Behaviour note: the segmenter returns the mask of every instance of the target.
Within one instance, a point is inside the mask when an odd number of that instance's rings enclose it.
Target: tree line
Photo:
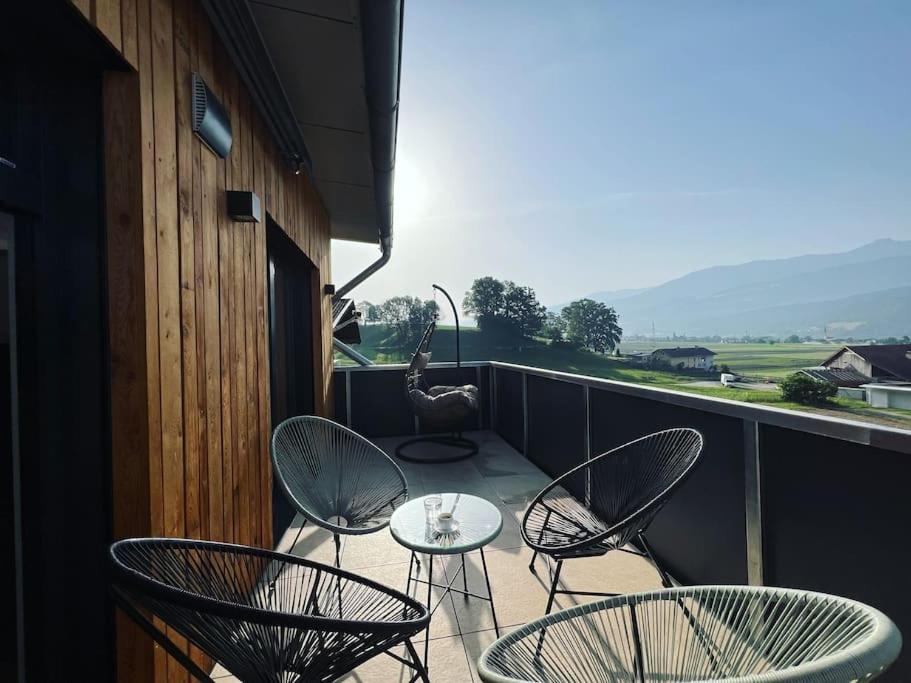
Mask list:
[[[474,318],[482,333],[502,343],[517,343],[541,336],[553,345],[587,349],[599,353],[608,353],[614,350],[620,341],[622,332],[616,311],[605,304],[586,298],[571,302],[559,312],[548,311],[538,300],[533,288],[487,276],[475,280],[463,299],[462,310]],[[407,296],[396,296],[378,305],[365,301],[358,304],[364,324],[384,323],[393,330],[393,341],[402,347],[416,344],[426,326],[441,313],[436,301]]]

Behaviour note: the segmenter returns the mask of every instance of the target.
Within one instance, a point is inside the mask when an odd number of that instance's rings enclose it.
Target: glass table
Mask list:
[[[434,611],[451,592],[484,600],[490,603],[495,631],[499,638],[499,630],[483,547],[495,539],[502,529],[502,517],[498,507],[483,498],[463,493],[442,493],[412,499],[395,510],[390,520],[389,529],[394,539],[401,545],[411,551],[406,594],[410,594],[411,583],[427,585],[427,607],[432,617]],[[472,593],[468,589],[465,567],[465,553],[479,550],[487,591],[487,596]],[[433,560],[436,555],[461,555],[461,564],[447,584],[433,583]],[[458,527],[450,532],[441,532],[436,523],[436,510],[432,520],[424,501],[437,495],[442,499],[438,512],[451,513]],[[429,554],[427,580],[418,578],[420,563],[417,553]],[[432,587],[444,588],[443,594],[435,605],[431,607]],[[423,663],[427,666],[430,627],[428,622]],[[462,577],[463,589],[453,587],[460,573]]]

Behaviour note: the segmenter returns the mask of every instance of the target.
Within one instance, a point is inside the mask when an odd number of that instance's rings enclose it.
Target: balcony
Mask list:
[[[502,625],[508,629],[542,615],[547,597],[547,575],[541,563],[537,577],[527,569],[531,554],[522,541],[518,527],[528,501],[552,479],[587,459],[648,432],[675,426],[693,426],[704,434],[706,443],[701,464],[655,520],[648,535],[655,552],[677,582],[688,584],[759,584],[806,588],[863,600],[889,614],[904,633],[911,632],[911,596],[904,586],[911,553],[901,540],[898,521],[907,517],[906,488],[911,472],[911,432],[819,416],[497,362],[431,365],[427,373],[430,384],[477,384],[483,392],[479,417],[466,427],[481,444],[480,454],[464,462],[435,465],[401,463],[413,495],[456,490],[485,497],[502,510],[505,527],[489,553],[492,588]],[[336,368],[335,418],[367,436],[391,454],[399,441],[422,431],[403,394],[403,365]],[[494,639],[487,603],[456,597],[441,604],[432,624],[430,650],[431,677],[436,681],[466,681],[480,652]],[[566,565],[561,581],[570,589],[626,592],[660,587],[656,572],[643,558],[611,552],[606,557],[577,560]],[[347,541],[343,549],[342,566],[403,590],[410,556],[385,532]],[[311,529],[293,551],[331,562],[333,550],[329,533]],[[398,665],[389,658],[376,658],[349,680],[398,680]],[[907,680],[911,673],[911,656],[905,655],[894,665],[884,680]],[[469,559],[469,589],[484,591],[476,552]],[[557,596],[560,608],[593,598]],[[282,541],[289,544],[296,529],[291,528]]]
[[[911,432],[496,362],[463,364],[436,364],[427,369],[430,383],[473,383],[482,388],[482,407],[475,423],[466,426],[481,448],[475,457],[455,463],[428,465],[400,462],[413,497],[436,492],[468,492],[493,502],[503,514],[503,532],[486,550],[491,583],[501,628],[507,631],[543,615],[550,583],[542,560],[535,575],[528,570],[532,552],[523,543],[519,527],[528,503],[550,480],[590,457],[645,433],[673,426],[696,426],[707,440],[701,464],[655,520],[648,535],[658,557],[680,584],[759,584],[806,588],[847,596],[872,604],[890,615],[904,632],[911,632],[911,597],[904,588],[910,551],[896,539],[899,520],[908,516],[904,492],[911,470]],[[420,431],[402,391],[404,365],[336,369],[336,418],[369,437],[392,456],[398,443]],[[432,681],[478,681],[474,662],[495,637],[488,604],[452,594],[441,601],[432,621],[429,648]],[[603,557],[574,560],[565,566],[561,581],[566,589],[632,592],[661,587],[657,573],[645,559],[624,553],[610,553]],[[404,591],[410,555],[385,532],[343,539],[342,567]],[[291,547],[300,519],[285,532],[278,548],[331,564],[334,548],[330,532],[308,525],[295,547]],[[391,658],[378,656],[346,678],[351,681],[408,680],[404,667]],[[476,551],[467,555],[468,590],[485,593],[480,557]],[[906,680],[911,670],[911,657],[904,655],[889,672],[885,680]],[[446,584],[458,567],[458,557],[434,560]],[[558,595],[558,609],[596,598]],[[434,605],[443,593],[435,588]]]

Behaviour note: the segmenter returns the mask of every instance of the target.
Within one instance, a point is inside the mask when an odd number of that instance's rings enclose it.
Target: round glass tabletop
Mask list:
[[[497,507],[485,499],[468,494],[444,493],[411,499],[393,512],[389,526],[392,535],[399,544],[414,551],[431,554],[459,554],[474,550],[487,544],[497,537],[502,527],[502,517]],[[435,514],[434,523],[430,523],[424,500],[438,495],[442,500],[438,513],[451,513],[456,529],[447,532],[441,531]]]

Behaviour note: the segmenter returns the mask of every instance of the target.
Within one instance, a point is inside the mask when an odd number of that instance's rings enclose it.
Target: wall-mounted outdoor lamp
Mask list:
[[[330,296],[335,294],[336,290],[336,285],[329,283],[325,284],[323,289],[324,295],[328,295]]]
[[[192,122],[193,130],[208,147],[221,158],[225,158],[230,151],[232,144],[232,131],[229,117],[223,105],[215,96],[198,73],[194,72],[192,76]]]
[[[254,192],[242,191],[227,191],[226,195],[228,215],[236,222],[245,222],[260,223],[262,220],[262,213],[260,199]]]

